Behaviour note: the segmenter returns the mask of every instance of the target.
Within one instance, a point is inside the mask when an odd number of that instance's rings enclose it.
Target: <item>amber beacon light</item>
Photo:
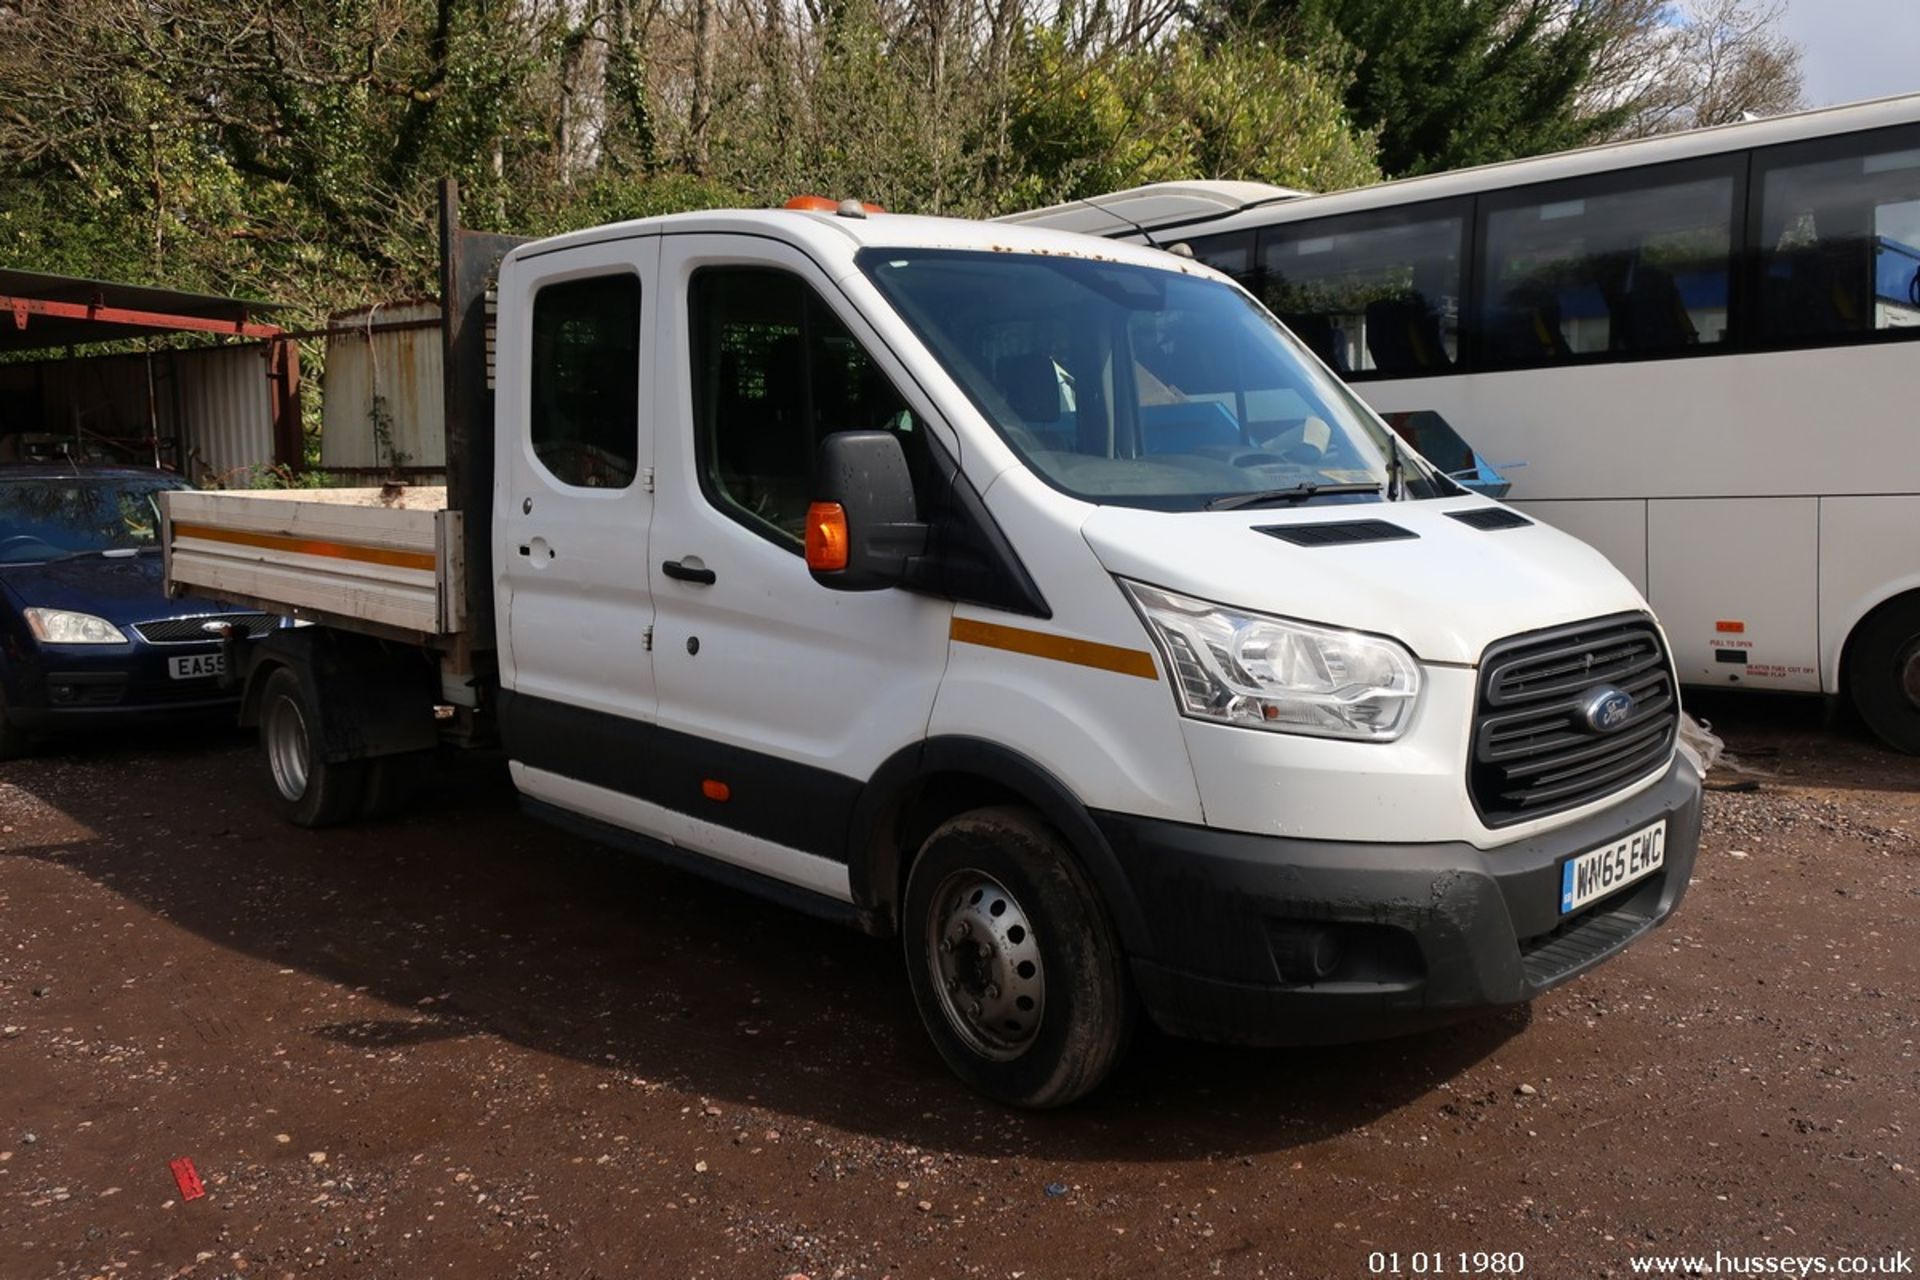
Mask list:
[[[834,214],[842,217],[861,218],[885,212],[885,208],[875,203],[852,199],[837,200],[815,194],[803,194],[794,197],[786,202],[783,207],[788,210]]]

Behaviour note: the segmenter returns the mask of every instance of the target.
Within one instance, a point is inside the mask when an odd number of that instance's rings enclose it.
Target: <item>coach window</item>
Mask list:
[[[1253,288],[1253,260],[1254,232],[1247,231],[1192,238],[1185,241],[1196,260],[1231,277],[1249,289]]]
[[[1262,301],[1325,362],[1343,376],[1405,377],[1448,372],[1458,360],[1464,214],[1415,209],[1271,227],[1261,235],[1260,257]]]
[[[1736,178],[1727,165],[1722,172],[1642,170],[1520,190],[1515,196],[1483,201],[1478,331],[1480,363],[1496,367],[1531,366],[1590,358],[1665,355],[1712,348],[1727,341]]]
[[[1823,155],[1815,159],[1804,147],[1784,148],[1774,157],[1759,155],[1759,215],[1756,224],[1759,326],[1761,339],[1773,342],[1814,342],[1895,330],[1920,337],[1920,130],[1906,129],[1858,140],[1822,139]],[[1846,146],[1853,153],[1834,157],[1835,144]]]

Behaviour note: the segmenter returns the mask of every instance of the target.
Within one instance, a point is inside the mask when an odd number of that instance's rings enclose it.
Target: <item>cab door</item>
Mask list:
[[[641,237],[584,245],[516,260],[502,273],[499,312],[494,554],[503,689],[502,728],[513,760],[577,778],[597,760],[638,769],[639,748],[656,712],[649,634],[653,618],[647,570],[654,438],[653,315],[659,238]]]
[[[849,301],[801,251],[764,238],[707,234],[664,237],[660,268],[662,308],[686,322],[662,326],[657,495],[648,569],[654,598],[662,804],[712,825],[687,841],[762,874],[846,898],[845,842],[855,796],[884,760],[902,747],[923,740],[947,654],[952,602],[894,588],[862,593],[834,591],[814,583],[803,560],[802,528],[818,441],[838,430],[891,430],[900,439],[927,509],[930,430],[945,432]]]

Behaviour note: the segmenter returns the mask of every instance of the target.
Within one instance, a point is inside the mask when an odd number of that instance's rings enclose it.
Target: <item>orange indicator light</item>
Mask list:
[[[850,542],[845,510],[840,503],[814,502],[808,509],[805,524],[805,558],[809,569],[816,571],[836,571],[845,569],[848,563]]]

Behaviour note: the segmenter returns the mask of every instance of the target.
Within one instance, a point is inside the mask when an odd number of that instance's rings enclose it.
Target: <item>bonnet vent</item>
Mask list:
[[[1346,521],[1259,527],[1256,531],[1296,545],[1310,547],[1409,539],[1419,537],[1412,530],[1381,520],[1370,519]]]
[[[1531,526],[1534,522],[1518,513],[1502,507],[1491,506],[1462,511],[1451,511],[1446,513],[1449,517],[1478,530],[1493,531]]]

